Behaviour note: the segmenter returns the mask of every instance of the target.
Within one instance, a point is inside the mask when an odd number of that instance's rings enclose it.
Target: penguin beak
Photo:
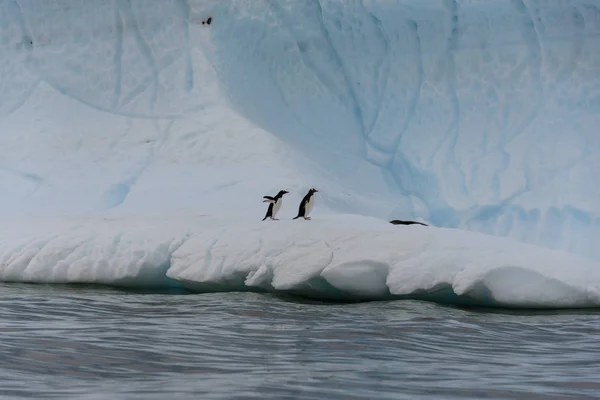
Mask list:
[[[318,190],[316,189],[313,190],[316,192],[318,192]]]

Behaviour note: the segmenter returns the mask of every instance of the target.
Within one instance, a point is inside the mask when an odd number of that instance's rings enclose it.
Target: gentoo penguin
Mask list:
[[[294,220],[298,218],[302,217],[306,220],[310,220],[309,215],[313,208],[314,204],[314,193],[319,191],[317,189],[311,188],[302,200],[299,207],[299,211],[297,217],[293,218]]]
[[[429,226],[428,225],[420,222],[412,221],[393,220],[389,222],[395,225],[410,225],[417,224],[425,226]]]
[[[288,191],[284,190],[280,190],[277,195],[273,197],[269,196],[263,196],[264,199],[263,202],[268,202],[269,204],[268,209],[263,221],[270,217],[273,220],[277,220],[276,215],[279,211],[281,207],[283,199],[282,200],[283,195],[289,193]]]

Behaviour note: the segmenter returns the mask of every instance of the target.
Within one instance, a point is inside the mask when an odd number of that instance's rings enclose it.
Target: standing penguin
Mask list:
[[[269,204],[268,209],[263,221],[270,217],[273,220],[277,220],[276,215],[279,211],[281,207],[283,199],[282,200],[283,195],[289,193],[288,191],[284,190],[280,190],[277,195],[273,197],[269,196],[263,196],[264,199],[263,202],[268,202]]]
[[[302,200],[300,204],[299,209],[298,215],[294,218],[294,220],[298,218],[302,217],[306,220],[310,220],[309,215],[313,208],[314,204],[314,193],[319,191],[317,189],[311,188]]]

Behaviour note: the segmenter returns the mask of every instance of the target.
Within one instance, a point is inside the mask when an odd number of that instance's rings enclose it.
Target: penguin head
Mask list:
[[[309,191],[310,194],[315,194],[313,193],[318,192],[318,190],[314,188],[311,188]]]
[[[289,192],[285,190],[280,190],[278,194],[281,196],[285,195],[283,194],[288,194]]]

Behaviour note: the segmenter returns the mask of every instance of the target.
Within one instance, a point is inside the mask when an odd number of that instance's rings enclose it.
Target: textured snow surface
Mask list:
[[[3,233],[0,239],[0,278],[5,281],[66,283],[76,282],[149,287],[183,286],[199,292],[254,290],[288,293],[319,299],[373,300],[398,297],[423,298],[450,303],[464,303],[510,307],[600,307],[600,263],[566,253],[523,244],[507,239],[454,229],[413,226],[395,226],[377,219],[347,215],[339,215],[304,221],[235,221],[203,216],[182,216],[169,219],[130,217],[118,218],[94,217],[63,219],[40,219],[25,224],[21,221],[7,224],[6,229],[19,235]]]

